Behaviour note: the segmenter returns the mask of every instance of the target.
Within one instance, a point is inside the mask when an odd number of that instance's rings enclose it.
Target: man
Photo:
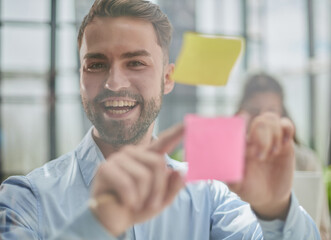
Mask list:
[[[174,85],[171,76],[175,65],[168,63],[168,48],[171,36],[171,27],[166,16],[152,3],[140,0],[97,0],[82,24],[78,38],[81,66],[81,95],[85,111],[94,126],[88,133],[76,150],[61,157],[32,172],[25,177],[13,177],[4,182],[0,196],[1,222],[1,239],[124,239],[191,239],[294,239],[319,239],[316,227],[307,214],[300,209],[294,195],[290,195],[293,170],[293,127],[288,119],[280,119],[271,113],[253,119],[248,134],[245,176],[242,182],[231,184],[232,188],[246,203],[229,190],[222,182],[212,181],[185,185],[179,172],[184,166],[164,156],[180,141],[185,128],[180,124],[168,130],[157,139],[151,137],[154,123],[160,109],[163,94],[169,93]]]

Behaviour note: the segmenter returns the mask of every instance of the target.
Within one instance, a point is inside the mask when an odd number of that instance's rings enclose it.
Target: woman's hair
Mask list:
[[[172,27],[167,15],[160,10],[159,6],[149,1],[139,0],[95,0],[89,12],[85,17],[80,27],[78,35],[78,45],[79,49],[80,49],[84,32],[87,25],[91,23],[95,17],[132,17],[141,19],[151,23],[153,25],[157,38],[158,43],[162,49],[166,60],[168,56],[169,46],[171,41],[172,33]]]
[[[284,117],[291,119],[285,107],[284,102],[284,92],[282,87],[277,79],[265,73],[257,73],[259,74],[255,74],[248,77],[246,83],[244,87],[242,98],[239,103],[238,112],[242,110],[245,110],[245,102],[249,101],[251,98],[260,93],[271,92],[275,94],[280,98],[282,106],[282,112],[281,116]],[[299,142],[296,136],[294,136],[294,141],[298,144],[300,143]]]
[[[282,104],[282,108],[284,112],[282,112],[282,116],[284,116],[288,117],[286,114],[285,108],[283,103],[284,101],[284,95],[283,90],[281,86],[277,80],[271,76],[264,73],[260,73],[258,74],[252,75],[248,78],[244,87],[242,98],[239,105],[239,110],[244,109],[245,103],[255,96],[255,95],[260,93],[271,92],[277,95],[280,99]]]

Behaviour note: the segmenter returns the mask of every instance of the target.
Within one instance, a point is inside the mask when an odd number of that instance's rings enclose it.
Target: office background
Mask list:
[[[181,46],[182,34],[188,30],[204,33],[243,36],[246,40],[246,52],[233,71],[226,87],[187,86],[177,85],[172,93],[165,97],[163,108],[157,121],[156,133],[181,120],[186,113],[196,113],[206,116],[230,116],[235,112],[244,82],[246,73],[264,70],[279,78],[285,90],[286,104],[296,127],[298,136],[301,142],[315,150],[324,166],[328,165],[331,107],[331,14],[331,1],[327,0],[155,0],[168,15],[175,29],[170,55],[171,61],[175,61]],[[74,148],[80,141],[90,126],[81,106],[79,91],[79,66],[76,39],[78,26],[92,4],[93,0],[0,0],[0,174],[1,179],[14,174],[24,174]]]

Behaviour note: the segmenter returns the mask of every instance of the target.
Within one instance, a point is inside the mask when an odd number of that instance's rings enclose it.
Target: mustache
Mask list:
[[[94,102],[98,103],[99,102],[100,102],[107,98],[112,97],[126,97],[137,101],[138,102],[143,102],[143,98],[141,95],[137,94],[131,92],[126,90],[116,91],[116,92],[109,90],[104,90],[98,94],[94,99]]]

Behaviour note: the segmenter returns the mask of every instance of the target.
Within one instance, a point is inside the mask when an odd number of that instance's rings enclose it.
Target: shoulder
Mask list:
[[[22,199],[27,202],[33,199],[40,199],[40,191],[49,192],[54,192],[48,190],[50,189],[59,188],[60,186],[61,179],[66,173],[70,168],[69,164],[72,164],[72,154],[66,154],[57,159],[53,160],[34,170],[25,176],[12,176],[7,179],[2,183],[1,188],[1,192],[6,194],[0,194],[7,200],[9,195],[16,196],[17,199]]]
[[[72,157],[72,153],[68,153],[60,157],[59,158],[46,163],[42,166],[33,170],[25,176],[22,175],[12,176],[6,179],[3,183],[4,184],[11,185],[15,185],[23,187],[31,186],[31,182],[38,181],[43,181],[43,179],[48,179],[51,177],[57,176],[60,172],[61,173],[63,174],[63,170],[68,168],[67,167],[71,162]]]
[[[35,169],[26,175],[26,178],[31,181],[42,181],[43,179],[47,179],[59,177],[63,176],[67,171],[70,171],[70,166],[71,168],[74,163],[75,165],[75,152],[70,152],[64,155],[63,155],[56,159],[50,161],[46,163],[42,166],[38,168]]]

